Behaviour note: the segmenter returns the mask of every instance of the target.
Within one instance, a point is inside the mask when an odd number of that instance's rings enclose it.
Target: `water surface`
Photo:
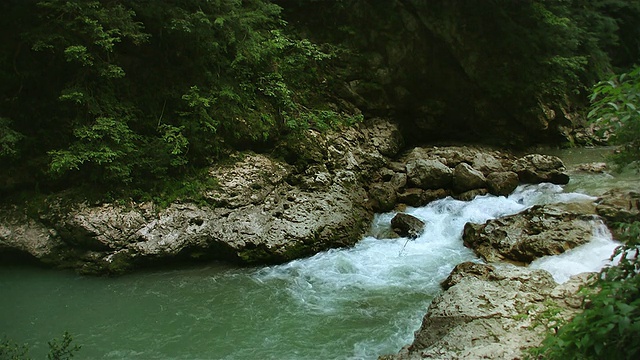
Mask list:
[[[44,358],[48,340],[69,331],[82,349],[76,357],[94,359],[374,359],[381,354],[394,353],[411,341],[431,300],[440,290],[439,284],[459,262],[479,260],[462,245],[461,232],[466,221],[481,223],[488,219],[519,212],[535,204],[578,201],[594,201],[592,197],[578,193],[568,193],[566,188],[549,184],[520,186],[510,197],[481,196],[470,202],[458,201],[450,198],[436,201],[423,208],[410,208],[406,211],[426,222],[426,232],[417,240],[363,238],[354,248],[333,250],[277,266],[254,268],[238,268],[215,264],[174,270],[142,272],[117,278],[84,277],[73,273],[18,266],[0,267],[0,331],[16,341],[29,343],[34,358]],[[606,229],[595,221],[593,242],[559,257],[543,258],[531,266],[551,270],[557,281],[565,281],[574,273],[599,270],[615,245]],[[386,233],[394,213],[376,215],[371,234]],[[585,182],[578,176],[566,187],[577,191]]]

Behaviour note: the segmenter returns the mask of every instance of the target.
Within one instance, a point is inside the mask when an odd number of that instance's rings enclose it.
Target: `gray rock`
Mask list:
[[[519,176],[514,172],[509,171],[505,172],[493,172],[486,176],[487,184],[490,193],[497,196],[507,196],[513,192],[517,187],[519,183]]]
[[[460,193],[471,190],[485,187],[486,183],[486,179],[482,172],[475,169],[470,165],[466,163],[459,163],[455,168],[453,172],[453,186],[454,190]]]
[[[588,274],[578,275],[562,285],[556,284],[548,272],[509,265],[494,266],[469,263],[457,265],[446,281],[446,291],[436,297],[431,304],[419,330],[415,334],[414,342],[401,350],[399,354],[381,357],[381,359],[420,359],[424,358],[447,359],[522,359],[527,349],[539,345],[549,329],[556,324],[544,314],[553,309],[557,320],[569,319],[579,312],[582,298],[578,291],[580,287],[588,281]]]
[[[517,173],[521,182],[528,183],[535,183],[548,182],[556,184],[567,184],[569,181],[569,177],[565,172],[565,167],[561,159],[555,156],[536,154],[530,154],[518,159],[511,168],[511,171]]]
[[[369,190],[369,195],[373,202],[373,210],[376,212],[387,212],[393,210],[397,202],[397,198],[396,191],[393,185],[387,182],[388,183],[378,183],[371,186]]]
[[[395,173],[391,178],[389,181],[390,185],[397,191],[400,191],[406,187],[408,180],[407,175],[404,173]]]
[[[477,152],[473,157],[471,164],[473,168],[478,170],[487,175],[494,172],[499,172],[504,171],[504,167],[501,161],[492,153],[481,152]]]
[[[398,202],[409,206],[418,207],[424,206],[429,203],[436,200],[444,198],[451,195],[450,191],[443,189],[430,189],[426,190],[415,188],[409,188],[398,194]]]
[[[602,173],[606,172],[607,169],[608,171],[608,165],[604,162],[594,162],[592,163],[588,163],[580,164],[574,168],[578,171],[592,173]]]
[[[463,236],[464,244],[488,262],[494,262],[506,260],[524,263],[528,263],[542,256],[560,254],[574,247],[585,244],[590,241],[594,229],[592,223],[593,215],[569,212],[560,207],[549,205],[535,206],[521,213],[497,219],[490,220],[483,224],[467,223],[464,228]]]
[[[392,228],[396,233],[402,237],[416,238],[420,236],[424,231],[425,223],[421,220],[411,215],[403,213],[398,213],[392,218],[391,223]]]
[[[310,255],[329,248],[354,245],[368,229],[373,215],[365,189],[371,176],[390,161],[382,153],[392,155],[399,151],[401,139],[396,125],[377,119],[352,128],[327,134],[310,131],[300,144],[289,143],[290,151],[298,151],[309,164],[303,168],[299,162],[294,166],[262,154],[240,153],[233,155],[228,162],[212,167],[209,172],[218,183],[204,192],[205,204],[196,204],[187,199],[176,201],[163,209],[151,203],[118,203],[92,204],[70,201],[61,196],[59,200],[45,204],[36,216],[21,215],[24,210],[8,206],[0,207],[0,252],[19,251],[56,266],[74,268],[85,273],[123,273],[137,266],[188,258],[213,259],[249,263],[278,263]],[[386,206],[395,202],[391,197]]]
[[[619,189],[614,189],[605,193],[599,198],[596,208],[597,213],[605,219],[616,239],[622,239],[625,235],[622,229],[615,224],[636,222],[640,221],[640,193],[633,191],[627,191]]]
[[[425,190],[417,188],[409,188],[404,191],[398,194],[397,198],[399,203],[405,204],[409,206],[418,207],[425,205]]]
[[[453,172],[449,167],[438,160],[433,160],[417,159],[407,163],[407,174],[409,183],[417,187],[424,189],[433,189],[446,188],[451,185]]]

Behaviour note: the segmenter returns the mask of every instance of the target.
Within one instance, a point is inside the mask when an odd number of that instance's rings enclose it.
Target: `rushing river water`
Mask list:
[[[406,211],[426,222],[426,232],[417,240],[365,238],[352,248],[327,251],[308,258],[277,266],[241,269],[218,265],[138,273],[118,278],[99,278],[80,276],[71,273],[28,267],[0,267],[0,336],[5,335],[20,343],[28,342],[33,358],[44,358],[48,340],[69,331],[82,348],[76,357],[94,359],[375,359],[378,355],[397,352],[403,345],[410,343],[432,298],[440,291],[439,284],[459,262],[478,260],[462,243],[461,234],[465,222],[483,222],[491,218],[519,212],[535,204],[588,200],[589,196],[579,193],[568,193],[560,186],[543,184],[532,186],[521,186],[509,197],[481,196],[469,202],[446,199],[434,202],[423,208],[410,208]],[[595,223],[592,243],[561,256],[537,260],[532,266],[550,270],[558,281],[564,281],[572,274],[600,269],[615,246],[606,228]],[[394,213],[376,215],[371,233],[384,233]],[[577,176],[567,187],[578,191],[589,180],[584,176]],[[638,187],[635,177],[629,184]],[[617,180],[607,177],[608,182]]]

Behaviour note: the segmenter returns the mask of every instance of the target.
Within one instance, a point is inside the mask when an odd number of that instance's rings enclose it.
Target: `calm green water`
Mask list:
[[[30,343],[35,358],[44,358],[47,340],[69,331],[82,349],[78,358],[129,359],[133,358],[148,359],[271,359],[372,357],[374,352],[396,351],[396,347],[380,346],[380,339],[389,339],[397,344],[407,343],[406,334],[398,337],[398,319],[420,319],[414,304],[425,306],[430,297],[422,291],[364,290],[351,283],[354,288],[336,292],[332,301],[327,301],[325,294],[316,299],[299,291],[296,283],[305,279],[283,280],[275,278],[261,280],[256,269],[240,269],[221,266],[210,266],[197,268],[136,274],[115,279],[84,277],[71,273],[21,267],[0,267],[0,288],[2,292],[0,319],[2,331],[17,341]],[[411,302],[410,310],[403,307]]]
[[[593,148],[553,149],[540,149],[541,154],[542,153],[558,156],[563,159],[570,175],[570,182],[565,187],[565,191],[570,192],[579,192],[595,196],[598,196],[613,188],[618,188],[628,190],[640,191],[640,176],[637,171],[631,168],[626,168],[614,172],[613,169],[609,169],[603,173],[590,173],[575,170],[577,165],[581,164],[597,162],[607,162],[607,157],[612,154],[614,147],[595,147]]]
[[[374,359],[384,353],[394,353],[411,341],[431,300],[440,291],[439,284],[457,263],[476,259],[472,252],[462,246],[461,231],[466,221],[483,222],[487,219],[518,212],[533,204],[583,200],[585,195],[568,193],[559,186],[542,184],[521,187],[509,197],[481,196],[470,202],[445,199],[408,212],[427,222],[425,234],[414,241],[366,237],[353,248],[333,250],[278,266],[255,268],[235,268],[217,264],[172,270],[142,272],[118,278],[100,278],[79,276],[73,273],[28,267],[0,266],[0,336],[5,335],[20,343],[28,343],[35,359],[45,358],[47,341],[68,331],[82,348],[76,357],[82,359]],[[552,259],[543,261],[539,266],[553,271],[557,268],[563,278],[578,272],[597,269],[615,246],[605,234],[598,240],[596,248],[569,254],[560,263]],[[593,181],[579,174],[567,187],[575,191],[591,183],[618,180],[601,173]],[[388,227],[393,213],[377,215],[372,226],[373,233]],[[621,181],[637,187],[636,179]]]

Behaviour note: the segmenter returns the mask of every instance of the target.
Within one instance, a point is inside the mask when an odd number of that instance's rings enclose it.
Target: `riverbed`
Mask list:
[[[459,262],[479,261],[471,251],[463,246],[461,236],[465,222],[481,223],[489,219],[519,212],[535,204],[593,200],[606,188],[614,186],[638,188],[637,176],[629,175],[575,173],[567,187],[545,184],[520,186],[510,197],[482,196],[466,203],[449,198],[433,202],[423,208],[409,208],[405,211],[425,221],[427,231],[416,240],[365,237],[353,248],[332,250],[277,266],[250,268],[240,268],[219,264],[210,264],[170,270],[145,271],[117,278],[85,277],[69,272],[22,266],[0,266],[0,333],[20,343],[28,343],[34,358],[45,358],[48,341],[68,331],[82,348],[76,358],[103,359],[374,359],[384,353],[394,353],[411,341],[431,300],[440,290],[439,284]],[[616,245],[603,225],[595,222],[592,243],[565,255],[536,261],[532,266],[551,270],[557,281],[565,281],[570,275],[584,271],[596,271],[604,264]],[[606,149],[579,155],[566,151],[560,154],[570,167],[573,163],[596,161]],[[394,213],[377,214],[372,225],[371,234],[384,234]]]

